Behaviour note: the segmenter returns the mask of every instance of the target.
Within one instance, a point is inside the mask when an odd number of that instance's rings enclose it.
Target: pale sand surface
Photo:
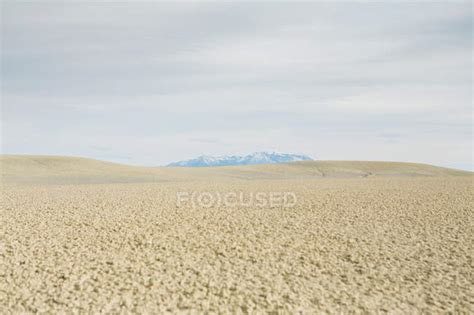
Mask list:
[[[333,178],[393,177],[406,177],[421,176],[436,177],[473,175],[468,172],[422,164],[412,163],[388,162],[340,161],[309,161],[286,164],[270,165],[259,165],[197,168],[181,167],[174,168],[162,167],[142,167],[125,165],[82,158],[68,157],[34,156],[0,155],[0,177],[4,183],[34,184],[70,184],[93,183],[133,183],[182,181],[237,180],[270,179],[298,179]]]
[[[406,176],[395,176],[394,166],[364,164],[352,169],[334,162],[331,167],[347,178],[330,178],[329,166],[318,167],[326,173],[324,177],[307,178],[300,166],[291,172],[284,168],[295,166],[267,166],[228,170],[202,169],[192,176],[184,170],[159,169],[162,175],[149,183],[145,168],[106,171],[113,184],[83,184],[85,178],[101,179],[101,175],[91,171],[76,181],[79,172],[71,161],[68,169],[55,163],[46,167],[63,170],[60,177],[39,167],[23,165],[16,162],[3,163],[0,236],[0,314],[32,312],[59,313],[162,313],[171,312],[260,313],[264,312],[295,313],[468,313],[474,313],[473,245],[474,241],[474,201],[473,178],[470,174],[437,168],[438,174],[425,175],[434,170],[414,164]],[[176,205],[176,192],[240,192],[294,192],[298,201],[293,208],[271,207],[217,206],[209,208]],[[258,174],[280,174],[272,179],[258,179]],[[36,180],[28,182],[25,171],[35,173]],[[426,176],[413,176],[414,168]],[[132,183],[115,182],[132,177]],[[305,165],[312,172],[316,173],[316,168]]]

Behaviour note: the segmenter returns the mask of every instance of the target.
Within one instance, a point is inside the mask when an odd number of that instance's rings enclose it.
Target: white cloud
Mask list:
[[[310,3],[181,3],[110,3],[92,4],[16,3],[2,3],[2,136],[4,152],[81,155],[125,160],[130,163],[155,165],[203,154],[241,154],[259,150],[293,151],[330,159],[389,159],[464,166],[472,163],[472,14],[469,3]]]

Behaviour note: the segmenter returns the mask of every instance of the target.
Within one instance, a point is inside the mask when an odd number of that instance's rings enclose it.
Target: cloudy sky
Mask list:
[[[388,160],[422,162],[472,170],[473,143],[472,138],[472,2],[432,3],[428,2],[393,4],[388,3],[268,2],[246,2],[112,3],[2,2],[2,82],[1,95],[2,153],[81,156],[139,165],[160,165],[201,155],[247,154],[256,151],[273,151],[307,154],[317,159]]]

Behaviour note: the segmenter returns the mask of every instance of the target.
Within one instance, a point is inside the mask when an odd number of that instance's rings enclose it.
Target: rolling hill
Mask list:
[[[1,155],[0,160],[0,177],[3,183],[28,183],[71,184],[94,183],[116,183],[180,181],[216,180],[227,179],[243,180],[262,179],[288,179],[347,178],[394,177],[433,176],[468,176],[474,174],[470,172],[416,163],[367,161],[305,161],[281,164],[271,164],[236,166],[210,167],[181,167],[177,168],[161,167],[146,167],[132,166],[84,158],[74,157],[19,155]]]

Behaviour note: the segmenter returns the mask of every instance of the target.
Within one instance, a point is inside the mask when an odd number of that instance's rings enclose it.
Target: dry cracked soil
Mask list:
[[[219,313],[245,314],[250,313],[310,314],[319,313],[386,313],[399,314],[422,313],[474,313],[473,246],[474,242],[473,207],[474,196],[472,176],[456,177],[397,177],[375,178],[308,179],[176,181],[149,183],[3,185],[1,202],[0,283],[0,314],[34,313]],[[295,206],[215,203],[208,206],[196,205],[194,198],[177,205],[177,194],[181,192],[239,193],[245,199],[251,199],[251,193],[292,192],[297,198]]]

